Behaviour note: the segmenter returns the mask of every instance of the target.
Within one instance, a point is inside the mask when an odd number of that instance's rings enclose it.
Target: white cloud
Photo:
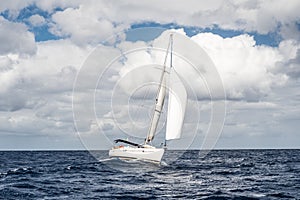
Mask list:
[[[50,0],[34,0],[34,1],[37,6],[38,7],[50,13],[54,12],[55,9],[58,8],[64,9],[69,8],[74,8],[79,7],[79,5],[84,3],[86,1],[78,0],[74,0],[70,1],[66,0],[54,0],[48,1]]]
[[[299,48],[299,29],[295,23],[299,20],[299,1],[249,1],[234,2],[217,0],[206,2],[193,1],[188,3],[181,1],[151,1],[147,2],[131,1],[62,1],[58,0],[48,1],[35,1],[38,7],[50,13],[51,17],[46,21],[51,28],[52,33],[67,38],[57,41],[35,42],[33,33],[29,32],[25,24],[12,22],[0,17],[0,91],[1,97],[0,101],[1,123],[1,132],[25,132],[34,134],[45,133],[49,135],[56,133],[66,134],[73,133],[71,98],[72,85],[77,71],[92,48],[89,44],[95,45],[115,33],[129,28],[132,24],[150,21],[160,23],[173,23],[185,26],[194,26],[204,28],[216,26],[226,29],[252,31],[264,34],[270,32],[277,31],[284,39],[278,47],[257,46],[254,38],[246,34],[230,38],[223,38],[215,34],[201,33],[191,38],[205,49],[216,65],[223,81],[229,99],[243,100],[229,103],[229,120],[226,131],[229,136],[231,132],[240,136],[265,132],[267,136],[283,127],[287,128],[284,124],[290,124],[289,133],[293,133],[292,126],[296,127],[295,123],[289,122],[288,116],[297,120],[298,95],[295,91],[300,87],[295,83],[299,77]],[[147,62],[152,62],[163,57],[158,55],[151,55],[146,52],[133,55],[127,58],[127,68],[122,71],[111,71],[106,74],[109,81],[98,94],[100,97],[98,118],[104,116],[111,111],[110,102],[105,102],[105,98],[109,95],[114,83],[136,65]],[[3,1],[0,6],[0,11],[9,10],[9,18],[15,19],[21,9],[31,4],[33,1]],[[116,127],[112,127],[113,120],[106,118],[100,121],[100,127],[107,130],[118,131]],[[35,26],[43,25],[45,19],[38,15],[34,15],[29,18],[29,22]],[[96,125],[89,122],[85,130],[95,133],[99,131]],[[279,88],[291,94],[287,99],[293,99],[292,104],[281,97],[282,91],[278,92]],[[106,57],[109,59],[119,53],[119,49],[110,48]],[[83,92],[76,104],[91,103]],[[85,78],[89,81],[94,81],[89,77],[100,71],[96,68],[88,72]],[[138,81],[145,79],[151,80],[151,73],[144,76],[133,76]],[[125,49],[137,45],[130,42],[117,47]],[[198,86],[201,96],[206,92],[201,90],[204,83],[197,81]],[[82,114],[83,119],[88,111],[83,109]],[[120,70],[122,66],[119,62],[115,67]],[[82,89],[92,86],[88,83]],[[275,130],[267,126],[279,128]],[[97,63],[97,56],[93,62]],[[126,127],[131,125],[125,122]],[[200,126],[201,131],[206,129]]]
[[[1,56],[0,85],[0,94],[1,130],[1,134],[20,135],[29,135],[33,136],[40,135],[61,135],[57,138],[72,137],[70,134],[74,134],[74,128],[71,102],[72,98],[71,94],[74,80],[77,72],[85,58],[90,51],[90,47],[84,48],[80,48],[67,40],[57,40],[57,41],[38,42],[36,55],[30,57],[6,56]]]
[[[272,87],[283,85],[287,81],[287,76],[283,74],[271,73],[271,71],[275,69],[277,63],[288,59],[281,53],[279,49],[274,47],[260,46],[255,45],[255,40],[250,35],[241,35],[230,38],[223,38],[217,35],[210,33],[200,33],[200,34],[193,36],[192,39],[204,48],[215,64],[222,79],[226,90],[227,97],[230,99],[242,99],[250,101],[258,101],[268,94],[271,90]]]
[[[1,57],[0,63],[0,93],[4,94],[8,94],[15,91],[17,89],[35,91],[38,96],[48,92],[71,90],[76,71],[84,60],[86,55],[90,51],[90,47],[80,48],[67,40],[59,40],[53,41],[41,42],[37,44],[37,50],[36,55],[29,57],[10,56],[10,55]]]
[[[7,90],[13,86],[13,81],[12,81],[16,75],[13,71],[13,64],[14,64],[18,61],[13,59],[9,56],[7,55],[5,56],[0,56],[0,94],[2,94],[6,92]]]
[[[113,24],[115,23],[109,19],[102,16],[102,12],[97,9],[93,7],[85,5],[83,5],[78,8],[68,8],[63,11],[59,11],[52,15],[52,19],[54,23],[50,31],[55,34],[61,36],[68,36],[75,43],[80,45],[84,45],[88,43],[96,44],[105,40],[109,37],[114,35],[113,34],[122,30],[127,27],[120,25]]]
[[[282,61],[277,63],[276,67],[274,70],[275,74],[277,71],[277,73],[286,74],[291,78],[299,79],[300,75],[300,42],[298,41],[292,40],[288,40],[280,43],[279,47],[279,51],[284,55],[285,59]]]
[[[25,1],[21,0],[16,0],[12,1],[8,0],[2,0],[0,6],[0,12],[9,11],[9,17],[11,18],[15,18],[19,15],[19,11],[24,8],[32,4],[33,0],[29,0]]]
[[[298,13],[300,7],[300,3],[296,0],[290,1],[288,5],[283,1],[245,1],[241,2],[231,1],[222,1],[218,0],[202,3],[201,4],[197,1],[191,1],[188,3],[179,1],[166,1],[162,2],[158,1],[141,2],[133,1],[112,1],[108,2],[102,1],[89,1],[79,2],[77,7],[74,6],[54,15],[53,18],[57,26],[56,28],[59,34],[69,34],[73,37],[96,36],[96,34],[110,33],[107,29],[113,30],[117,27],[110,27],[113,22],[117,25],[124,24],[126,28],[130,24],[151,21],[159,23],[175,23],[179,25],[190,26],[194,26],[203,28],[212,27],[216,25],[223,29],[242,30],[264,34],[276,31],[277,28],[281,29],[282,36],[287,39],[299,35],[299,30],[296,26],[296,22],[300,20]],[[89,27],[94,25],[94,31]],[[100,28],[105,30],[99,32]],[[70,21],[67,24],[66,20]],[[80,26],[83,30],[78,28]]]
[[[28,21],[34,26],[40,26],[46,23],[46,21],[44,17],[40,15],[36,14],[31,16],[28,18]]]
[[[58,16],[54,14],[54,20],[57,26],[55,32],[61,34],[69,34],[77,38],[82,30],[76,27],[81,26],[86,29],[86,33],[82,33],[81,38],[85,35],[97,36],[95,33],[104,34],[98,31],[100,26],[108,28],[113,24],[112,30],[121,24],[129,25],[133,23],[141,23],[147,21],[151,21],[159,23],[175,23],[180,25],[201,27],[203,28],[212,27],[216,25],[223,29],[242,30],[264,34],[275,31],[279,28],[282,35],[285,39],[298,37],[299,31],[295,23],[300,21],[298,12],[300,7],[300,2],[297,0],[290,0],[288,4],[284,0],[270,1],[272,0],[242,1],[233,1],[215,0],[207,2],[201,2],[194,0],[187,3],[180,0],[172,1],[168,0],[163,2],[157,0],[138,2],[140,1],[109,1],[87,0],[66,1],[54,0],[50,1],[44,0],[30,1],[4,1],[1,5],[0,10],[9,9],[12,15],[16,16],[21,9],[29,5],[34,3],[40,8],[51,13],[55,11],[55,8],[60,8],[65,11],[57,11]],[[66,17],[74,27],[69,26],[61,17]],[[91,31],[88,26],[95,26],[95,31]],[[77,26],[75,22],[79,23]]]
[[[13,62],[11,58],[8,58],[10,57],[6,55],[4,56],[0,56],[0,72],[9,71],[11,68],[11,66]]]
[[[28,31],[26,26],[24,24],[11,22],[5,19],[1,16],[0,17],[0,55],[6,55],[4,54],[14,53],[22,55],[33,55],[36,51],[36,46],[34,36],[31,32]]]

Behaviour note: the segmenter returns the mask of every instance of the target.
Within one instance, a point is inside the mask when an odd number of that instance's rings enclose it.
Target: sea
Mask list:
[[[195,150],[181,151],[166,151],[161,165],[137,160],[133,161],[125,161],[108,157],[108,151],[99,151],[92,153],[85,151],[0,151],[0,199],[82,199],[300,199],[300,149],[278,149],[276,150],[212,150],[202,157],[200,151]],[[172,157],[177,159],[167,159]]]

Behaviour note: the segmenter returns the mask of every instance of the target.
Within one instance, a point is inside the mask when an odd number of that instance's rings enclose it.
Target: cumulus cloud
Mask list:
[[[52,1],[46,0],[33,0],[33,1],[36,5],[38,7],[50,13],[53,13],[55,9],[59,8],[63,9],[70,8],[76,8],[80,5],[84,3],[84,1],[80,0],[75,0],[71,1],[65,0],[50,0]],[[93,2],[88,2],[91,3]]]
[[[24,8],[28,6],[33,3],[33,0],[24,1],[20,0],[11,1],[9,0],[2,0],[0,6],[0,12],[9,11],[9,17],[14,18],[18,16],[19,15],[19,11]]]
[[[22,57],[10,55],[0,57],[0,94],[8,94],[18,89],[31,91],[34,90],[36,94],[40,94],[49,92],[71,90],[72,88],[73,81],[75,77],[77,69],[79,69],[81,64],[85,58],[91,47],[84,48],[80,48],[67,40],[58,40],[54,41],[42,42],[37,45],[37,52],[35,56],[29,57]]]
[[[71,104],[72,96],[71,96],[73,84],[77,71],[80,67],[84,59],[90,51],[90,47],[84,48],[80,48],[67,40],[59,40],[55,41],[41,42],[37,44],[37,51],[36,55],[29,57],[21,57],[10,55],[0,57],[0,94],[1,130],[1,134],[29,135],[33,136],[40,135],[60,135],[61,138],[68,137],[76,137],[68,135],[74,133],[73,117]]]
[[[215,34],[209,33],[200,33],[200,34],[193,36],[192,39],[205,49],[208,54],[212,59],[216,66],[225,86],[228,99],[241,99],[249,101],[258,101],[268,94],[271,90],[272,87],[283,85],[287,79],[286,75],[282,74],[270,73],[275,68],[277,63],[286,59],[277,48],[265,46],[257,46],[253,37],[246,34],[230,38],[223,38]]]
[[[196,0],[190,1],[187,3],[180,0],[172,1],[166,1],[162,2],[155,0],[149,2],[127,1],[100,1],[94,0],[84,1],[80,0],[72,1],[61,1],[57,0],[49,1],[45,0],[41,1],[32,0],[27,2],[19,1],[5,1],[1,5],[0,10],[3,11],[6,9],[17,12],[28,5],[33,4],[45,11],[52,13],[57,7],[67,11],[62,13],[59,10],[60,15],[75,20],[76,18],[73,14],[84,16],[84,20],[80,19],[78,23],[83,23],[87,20],[97,27],[98,24],[105,23],[103,20],[107,20],[115,24],[124,24],[128,25],[134,23],[139,23],[147,21],[151,21],[159,23],[174,23],[186,26],[193,26],[205,28],[210,27],[217,26],[223,29],[242,30],[264,34],[276,31],[279,27],[283,37],[287,38],[296,36],[299,31],[297,24],[299,21],[298,11],[300,7],[299,1],[295,0],[291,0],[288,5],[283,1],[266,1],[262,0],[254,1],[232,1],[216,0],[199,4]],[[54,20],[57,24],[59,29],[66,25],[59,17],[54,15]],[[76,28],[72,29],[66,27],[65,33],[70,33],[75,34]]]
[[[216,26],[222,29],[241,30],[251,32],[256,32],[262,34],[267,34],[271,32],[275,32],[279,27],[281,35],[284,39],[294,38],[299,36],[299,29],[297,25],[300,19],[298,13],[300,6],[299,1],[295,0],[286,5],[286,2],[282,1],[271,2],[269,1],[245,1],[241,2],[231,1],[222,1],[218,0],[196,6],[200,2],[194,1],[187,3],[180,1],[164,1],[163,3],[159,1],[144,2],[130,1],[112,1],[108,2],[102,1],[90,1],[80,2],[76,8],[72,7],[60,12],[53,16],[53,19],[56,24],[54,31],[58,34],[66,34],[78,39],[89,35],[98,38],[100,34],[106,36],[111,33],[107,29],[113,30],[121,24],[125,25],[125,29],[130,24],[147,22],[168,23],[173,23],[186,26],[194,26],[204,28],[211,28]],[[66,23],[65,20],[73,21],[72,25]],[[94,25],[94,30],[88,27]],[[78,28],[80,25],[84,30]],[[79,19],[79,15],[84,17]],[[94,6],[95,3],[99,6]]]
[[[24,55],[33,55],[36,51],[36,46],[34,37],[33,33],[29,32],[27,27],[24,24],[11,22],[5,19],[1,16],[0,17],[0,44],[1,42],[0,50],[0,54],[4,55],[10,53],[14,53]]]
[[[278,50],[282,56],[283,58],[281,61],[277,62],[275,66],[272,70],[273,73],[284,74],[288,76],[289,78],[294,79],[298,79],[300,75],[299,69],[300,67],[300,42],[296,40],[283,40],[279,45]]]
[[[73,133],[71,98],[73,82],[85,58],[95,45],[118,32],[126,30],[132,25],[145,22],[166,23],[172,23],[181,26],[193,26],[197,28],[209,28],[216,27],[222,29],[236,30],[266,34],[273,32],[278,33],[282,39],[278,47],[272,47],[257,45],[253,37],[248,34],[242,34],[236,37],[224,38],[212,33],[201,33],[194,36],[192,40],[199,44],[208,54],[215,64],[223,81],[228,99],[233,101],[229,101],[228,107],[229,113],[229,120],[227,132],[245,133],[254,135],[266,131],[275,131],[266,126],[281,127],[280,123],[289,121],[284,117],[293,112],[292,118],[297,119],[297,112],[292,109],[298,106],[297,101],[298,96],[287,96],[288,99],[296,99],[286,112],[282,109],[287,107],[281,97],[282,90],[297,94],[299,74],[300,53],[299,40],[299,15],[300,1],[292,0],[288,4],[284,1],[229,1],[215,0],[199,4],[196,0],[188,3],[180,1],[151,1],[147,2],[131,1],[87,1],[33,0],[31,1],[3,1],[0,6],[0,12],[6,11],[8,20],[0,17],[0,98],[1,124],[1,132],[25,132],[54,134],[52,132],[63,133]],[[129,79],[136,78],[136,81],[149,80],[154,80],[150,73],[143,76],[130,76],[126,73],[145,62],[161,62],[162,56],[145,52],[138,52],[115,64],[116,70],[107,72],[107,81],[101,91],[97,89],[96,100],[96,105],[100,108],[96,114],[100,118],[99,127],[109,132],[115,132],[119,131],[112,120],[110,104],[107,100],[114,85],[118,79],[125,77]],[[35,42],[33,33],[29,31],[24,22],[15,22],[21,10],[30,5],[34,5],[49,14],[49,18],[45,19],[37,14],[31,16],[27,21],[33,26],[40,26],[46,23],[51,33],[64,39],[53,41]],[[82,85],[78,97],[74,103],[81,106],[94,100],[85,94],[87,90],[96,88],[88,82],[95,81],[99,77],[92,77],[99,72],[99,68],[95,68],[85,73],[86,85]],[[125,42],[116,46],[104,47],[109,49],[105,57],[109,60],[120,53],[123,49],[133,48],[143,42]],[[189,83],[197,85],[200,97],[207,95],[204,82],[200,80],[196,80]],[[90,121],[83,129],[87,132],[98,133],[97,126]],[[82,108],[82,118],[95,113]],[[129,90],[134,82],[127,82],[131,84],[122,84],[122,89]],[[118,109],[122,111],[127,105],[120,104]],[[95,56],[93,62],[87,64],[93,64],[99,62]],[[125,113],[117,112],[121,117]],[[195,80],[190,73],[190,80]],[[124,122],[128,128],[131,124]],[[201,131],[204,132],[205,128],[200,127]],[[239,131],[233,131],[236,126]],[[262,126],[261,119],[265,119]],[[181,62],[183,66],[187,63]]]
[[[299,78],[300,76],[300,49],[298,49],[297,54],[297,56],[293,59],[290,60],[288,64],[289,68],[287,72],[288,75],[294,78]]]
[[[46,21],[44,17],[40,15],[36,14],[31,16],[28,18],[28,21],[34,26],[40,26],[44,24],[45,24]]]
[[[299,79],[300,75],[300,48],[299,48],[295,57],[284,62],[282,62],[278,63],[278,68],[281,73],[285,73],[286,74],[290,77],[292,78]]]
[[[53,23],[52,27],[50,30],[52,33],[63,37],[68,37],[77,44],[82,45],[89,43],[96,44],[103,41],[117,32],[124,30],[125,26],[115,24],[114,22],[107,18],[102,17],[102,12],[99,12],[99,10],[94,9],[87,5],[83,5],[78,8],[68,8],[63,11],[56,12],[52,17]]]
[[[166,23],[172,23],[184,26],[192,26],[202,28],[207,28],[218,27],[222,29],[237,30],[267,34],[273,32],[277,32],[285,39],[295,39],[299,37],[299,18],[298,11],[300,7],[299,1],[291,0],[287,6],[285,1],[266,1],[262,0],[254,1],[230,1],[216,0],[199,4],[199,2],[194,0],[187,3],[180,0],[162,2],[155,0],[149,2],[127,1],[100,1],[94,0],[84,1],[80,0],[72,1],[60,1],[56,0],[50,1],[39,1],[33,0],[26,3],[19,1],[15,1],[18,3],[12,3],[5,1],[2,11],[6,8],[17,13],[23,8],[32,4],[43,10],[52,14],[52,24],[50,31],[58,36],[69,37],[77,43],[82,45],[85,42],[96,43],[108,37],[112,34],[123,30],[129,28],[131,24],[147,22]],[[56,7],[63,10],[56,11]]]

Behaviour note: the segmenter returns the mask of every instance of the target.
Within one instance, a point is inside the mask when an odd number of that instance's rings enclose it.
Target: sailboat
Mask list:
[[[137,159],[159,163],[160,163],[165,151],[166,147],[166,141],[176,139],[180,139],[181,135],[185,112],[187,100],[187,94],[184,86],[177,74],[172,65],[173,37],[173,34],[170,34],[169,41],[162,71],[155,101],[155,105],[150,126],[149,131],[143,143],[139,144],[127,140],[121,139],[116,139],[114,143],[123,143],[123,145],[114,146],[109,152],[109,157],[116,157],[122,159]],[[158,148],[152,145],[152,142],[155,136],[160,117],[162,112],[167,92],[168,87],[168,108],[167,115],[166,132],[164,146]],[[168,54],[170,57],[170,61],[167,67]]]

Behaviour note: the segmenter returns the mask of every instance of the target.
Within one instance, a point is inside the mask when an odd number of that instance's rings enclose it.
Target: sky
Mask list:
[[[194,133],[192,140],[188,142],[188,148],[201,148],[212,121],[214,115],[223,117],[218,123],[222,126],[214,147],[219,149],[256,148],[300,148],[300,13],[300,0],[290,0],[287,4],[284,0],[196,1],[168,0],[164,1],[152,0],[145,1],[87,0],[66,1],[62,0],[2,0],[0,6],[0,150],[75,149],[95,148],[104,149],[109,148],[113,139],[120,136],[135,137],[129,133],[134,129],[131,121],[135,121],[136,131],[145,130],[150,117],[138,116],[139,111],[148,113],[148,109],[134,107],[135,103],[141,105],[141,98],[147,90],[149,95],[144,100],[149,103],[155,90],[153,85],[137,88],[136,84],[142,84],[143,80],[151,81],[156,80],[154,76],[148,75],[160,73],[156,70],[164,53],[157,51],[152,52],[139,50],[113,61],[119,55],[129,50],[152,46],[163,48],[167,44],[162,35],[171,30],[185,38],[187,42],[186,49],[196,44],[204,51],[198,57],[212,61],[213,65],[206,65],[216,70],[213,77],[206,76],[205,72],[199,75],[192,72],[186,63],[178,57],[176,62],[188,67],[179,71],[181,76],[186,78],[192,90],[186,121],[186,134]],[[212,112],[212,105],[225,105],[225,113]],[[190,51],[188,57],[196,59],[197,53]],[[218,91],[224,91],[223,98],[218,98]],[[99,65],[112,62],[108,68]],[[208,82],[208,90],[203,89],[206,81]],[[193,112],[193,105],[199,112]],[[209,92],[216,96],[212,99]],[[161,133],[165,124],[161,124]],[[87,104],[94,108],[86,108]]]

